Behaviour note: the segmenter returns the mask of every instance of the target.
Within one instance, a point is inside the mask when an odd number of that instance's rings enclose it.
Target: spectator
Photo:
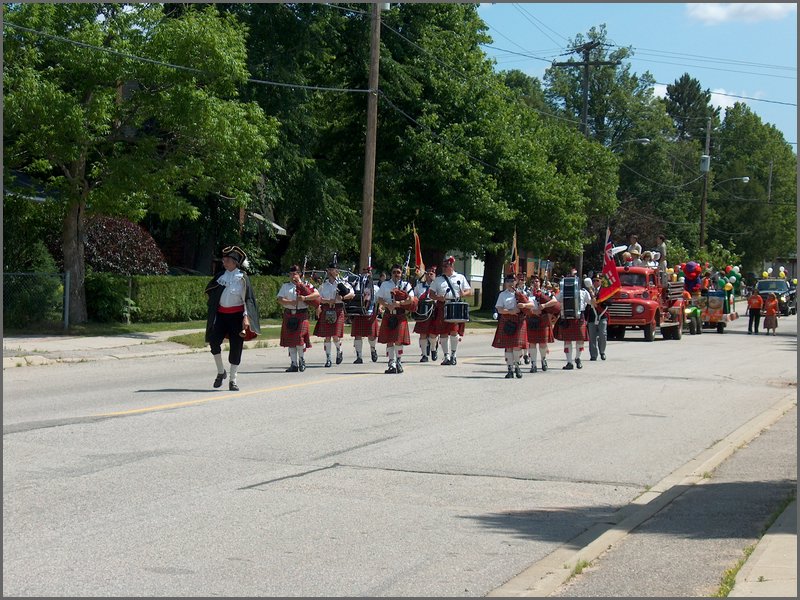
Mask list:
[[[629,244],[627,249],[632,255],[635,249],[640,256],[642,251],[642,247],[638,242],[638,236],[634,234],[631,234]]]
[[[629,252],[632,258],[632,266],[644,266],[645,264],[640,257],[641,251],[634,249]]]
[[[659,254],[658,263],[658,267],[660,271],[666,271],[667,265],[667,257],[666,240],[665,235],[661,234],[657,236],[657,241],[656,250]]]
[[[754,290],[749,297],[747,302],[749,318],[748,325],[748,334],[754,333],[758,336],[761,316],[761,310],[763,307],[763,300],[759,294]]]
[[[778,301],[775,293],[770,293],[765,303],[765,311],[764,328],[768,336],[771,328],[772,331],[772,335],[776,335],[777,324],[778,320]]]

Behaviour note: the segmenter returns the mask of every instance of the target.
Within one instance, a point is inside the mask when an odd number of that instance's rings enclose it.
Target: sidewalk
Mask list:
[[[167,341],[169,337],[204,331],[203,329],[184,330],[105,336],[17,336],[3,339],[3,369],[59,363],[79,362],[207,352],[207,348],[193,349],[177,343]],[[734,588],[728,596],[735,597],[797,597],[797,502],[793,501],[758,542],[754,551],[737,574]],[[277,346],[280,340],[268,340]],[[255,341],[246,344],[253,345]]]

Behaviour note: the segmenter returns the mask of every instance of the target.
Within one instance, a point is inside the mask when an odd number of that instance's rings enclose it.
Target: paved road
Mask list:
[[[747,336],[741,319],[724,336],[712,333],[649,344],[636,339],[610,343],[607,362],[586,363],[582,371],[561,372],[563,360],[554,344],[550,371],[505,381],[500,351],[491,349],[487,333],[466,335],[456,368],[416,363],[417,349],[411,346],[405,375],[383,375],[384,364],[352,365],[352,348],[348,343],[344,365],[323,369],[321,344],[312,348],[306,373],[286,375],[284,351],[273,348],[246,351],[237,392],[212,390],[213,362],[207,353],[5,369],[4,379],[4,592],[9,595],[277,595],[480,596],[495,590],[586,531],[621,514],[653,486],[760,418],[774,422],[793,405],[796,388],[796,319],[782,319],[779,337]]]

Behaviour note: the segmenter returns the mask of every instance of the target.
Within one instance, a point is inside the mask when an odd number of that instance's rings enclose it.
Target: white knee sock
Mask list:
[[[372,350],[376,350],[376,346],[377,338],[368,338],[369,344]]]
[[[521,357],[522,351],[521,349],[514,349],[512,350],[513,360],[515,365],[519,365]]]
[[[297,360],[299,361],[304,359],[305,347],[305,346],[300,345],[302,346],[296,346]]]
[[[452,334],[450,337],[450,343],[452,350],[451,352],[451,356],[456,354],[457,347],[459,338],[458,334]]]
[[[324,349],[327,357],[330,358],[331,352],[331,347],[332,345],[330,341],[326,341],[325,343],[324,341]]]
[[[549,354],[549,350],[546,344],[539,344],[539,349],[542,359],[546,359],[547,354]]]
[[[396,363],[396,351],[394,346],[388,346],[387,348],[388,360],[389,365],[392,365]]]
[[[572,351],[571,344],[567,343],[564,348],[564,350],[566,357],[567,363],[571,363],[572,361]]]
[[[224,365],[223,360],[221,354],[215,354],[217,355],[213,355],[217,368],[218,374],[222,374],[224,371]]]
[[[506,348],[505,353],[505,358],[506,364],[510,367],[514,366],[513,365],[513,351]]]
[[[236,382],[237,374],[239,367],[239,365],[235,365],[231,364],[230,367],[230,380],[231,384]]]
[[[449,337],[447,336],[442,336],[441,339],[441,346],[445,357],[449,356]]]
[[[529,347],[529,352],[531,359],[531,361],[535,363],[537,359],[537,349],[538,349],[537,345],[533,344]]]
[[[293,366],[297,366],[298,362],[297,358],[298,354],[297,347],[289,347],[288,351],[289,353],[291,363]]]
[[[419,344],[421,351],[421,353],[424,357],[427,353],[428,337],[420,337],[419,340]]]
[[[577,360],[578,359],[581,357],[581,352],[583,351],[583,347],[576,344],[576,350],[575,354]]]
[[[360,358],[362,354],[363,344],[363,339],[361,338],[356,338],[354,342],[354,345],[357,357]]]
[[[336,347],[337,351],[337,352],[341,352],[341,340],[338,338],[333,338],[333,341]]]

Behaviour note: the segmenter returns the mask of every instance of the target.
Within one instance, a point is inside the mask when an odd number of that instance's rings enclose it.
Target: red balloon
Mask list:
[[[733,267],[729,265],[725,267],[725,273],[727,274],[731,272],[732,268]]]

